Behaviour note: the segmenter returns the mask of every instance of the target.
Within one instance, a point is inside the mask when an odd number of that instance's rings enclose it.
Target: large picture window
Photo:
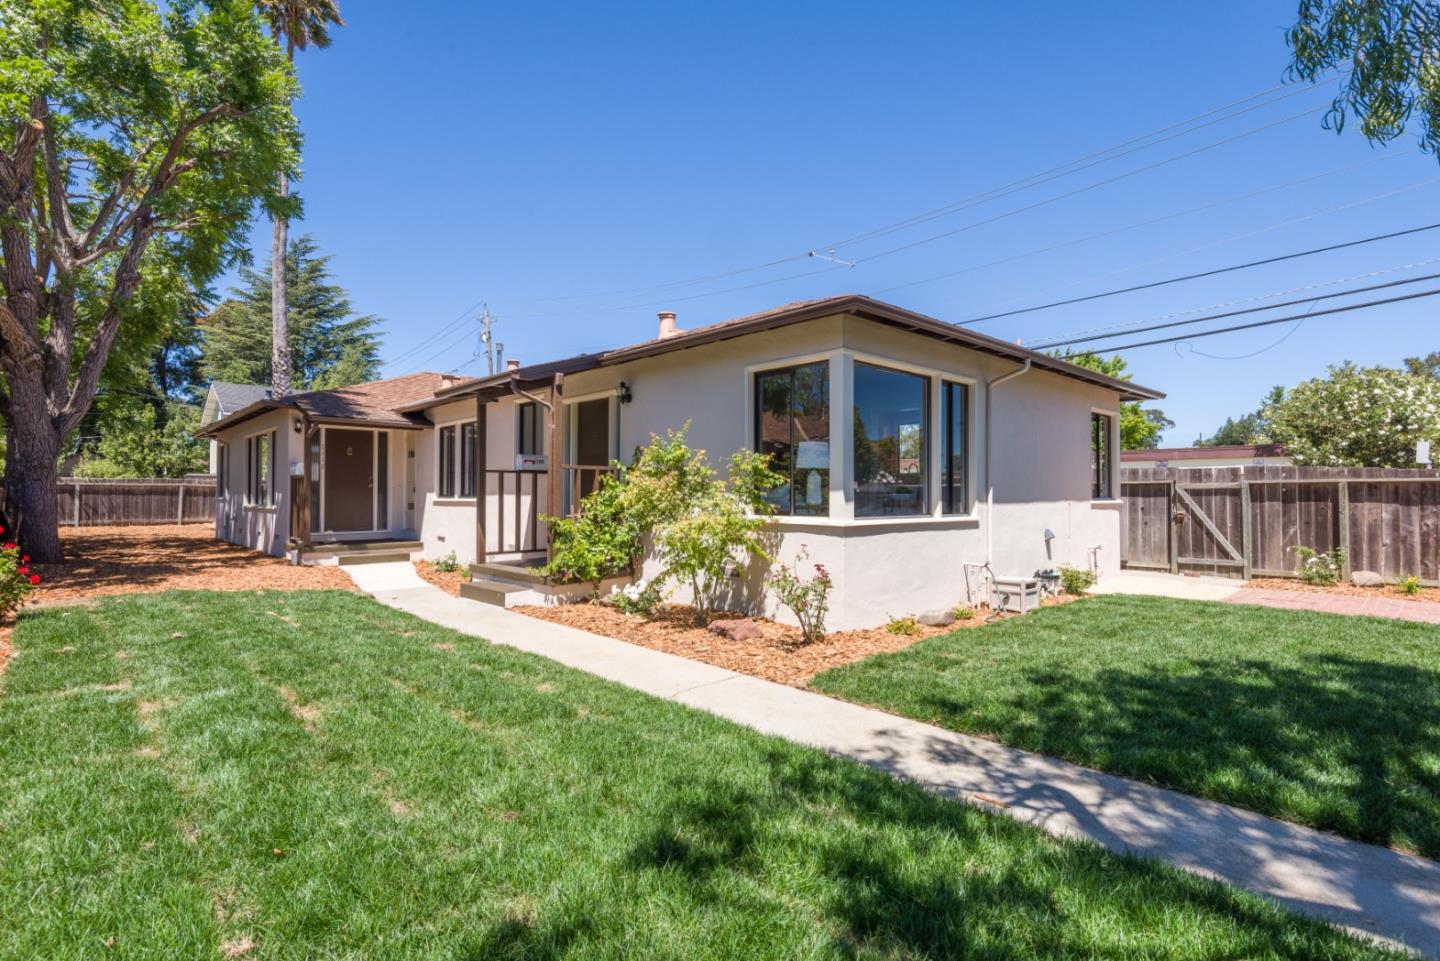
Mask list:
[[[970,507],[967,478],[968,464],[968,430],[969,388],[963,384],[943,382],[941,392],[942,416],[942,451],[941,480],[944,514],[955,515],[968,513]]]
[[[800,366],[762,372],[755,376],[756,450],[770,456],[770,467],[784,477],[785,481],[768,493],[767,499],[781,515],[823,516],[828,514],[829,465],[830,457],[829,362],[821,361]]]
[[[1092,458],[1091,470],[1092,482],[1092,498],[1099,500],[1113,498],[1113,469],[1114,465],[1113,442],[1113,430],[1114,418],[1110,415],[1096,412],[1091,414],[1091,436]]]
[[[855,512],[857,517],[913,516],[928,513],[926,487],[928,378],[857,362],[854,366],[854,428]]]
[[[533,402],[524,402],[518,406],[517,441],[517,453],[526,456],[537,456],[543,453],[542,444],[542,421],[539,404]]]
[[[247,498],[251,504],[265,506],[274,505],[273,472],[272,457],[275,431],[250,437],[247,442]]]
[[[438,429],[438,495],[442,498],[450,498],[455,496],[456,438],[456,425],[450,425]]]

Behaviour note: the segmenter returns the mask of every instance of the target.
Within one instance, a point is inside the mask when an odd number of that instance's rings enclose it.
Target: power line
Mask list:
[[[449,330],[457,327],[462,323],[470,319],[476,309],[482,306],[484,302],[483,299],[469,306],[452,320],[438,328],[429,335],[433,338],[442,335]],[[430,345],[428,341],[399,354],[388,362],[385,366],[393,366],[405,358],[415,355]]]
[[[1426,275],[1325,294],[1300,298],[1288,301],[1236,310],[1194,318],[1134,328],[1123,331],[1062,340],[1055,340],[1035,345],[1033,349],[1039,350],[1111,339],[1128,334],[1179,327],[1292,306],[1349,296],[1416,283],[1440,279],[1440,273]],[[1107,350],[1111,348],[1097,348]]]
[[[1108,347],[1104,350],[1118,352],[1143,347],[1201,338],[1270,326],[1297,320],[1312,318],[1440,295],[1440,288],[1388,298],[1332,308],[1325,310],[1236,325],[1210,330],[1132,343],[1114,347]]]
[[[1103,292],[969,319],[959,323],[970,324],[1029,313],[1144,290],[1290,260],[1414,234],[1440,228],[1440,222],[1432,224],[1272,257]]]

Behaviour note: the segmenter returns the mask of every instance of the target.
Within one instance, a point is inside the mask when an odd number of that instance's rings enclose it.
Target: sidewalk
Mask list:
[[[759,731],[868,764],[941,794],[977,803],[1058,835],[1088,838],[1112,850],[1145,854],[1276,899],[1291,908],[1440,958],[1440,864],[1325,834],[1224,805],[1201,800],[733,672],[451,596],[421,580],[408,563],[386,563],[346,568],[358,586],[381,602],[462,633],[531,652],[643,692],[704,710]]]

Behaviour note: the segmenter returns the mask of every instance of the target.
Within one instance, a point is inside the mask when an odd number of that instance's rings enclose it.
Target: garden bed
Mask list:
[[[427,582],[453,596],[460,596],[460,585],[469,580],[469,573],[463,568],[452,571],[441,571],[435,563],[430,561],[420,560],[413,563],[418,575]]]
[[[761,630],[758,637],[738,641],[694,625],[694,610],[686,605],[666,605],[650,617],[626,614],[605,603],[579,603],[552,607],[518,606],[512,610],[526,615],[788,685],[804,686],[813,675],[882,653],[900,650],[922,639],[985,624],[983,610],[972,619],[957,621],[947,627],[918,626],[915,634],[894,634],[882,628],[832,632],[816,643],[804,643],[799,628],[762,618],[747,618],[738,614],[722,613],[716,620],[750,620]],[[1019,615],[1001,614],[1000,620]],[[1046,603],[1064,603],[1069,597]]]
[[[1420,602],[1440,602],[1440,588],[1423,586],[1417,594],[1405,594],[1394,582],[1377,587],[1362,587],[1344,582],[1329,586],[1308,584],[1297,579],[1281,578],[1255,578],[1244,584],[1248,588],[1270,590],[1280,590],[1304,593],[1323,594],[1375,598],[1379,597]]]

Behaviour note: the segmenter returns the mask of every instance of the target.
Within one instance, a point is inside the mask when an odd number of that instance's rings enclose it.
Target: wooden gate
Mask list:
[[[1346,553],[1345,575],[1352,569],[1372,570],[1389,579],[1415,574],[1425,583],[1440,585],[1440,473],[1419,470],[1340,468],[1237,467],[1229,468],[1125,468],[1120,487],[1124,498],[1122,563],[1125,567],[1230,576],[1295,576],[1297,546],[1323,552],[1339,548]]]

